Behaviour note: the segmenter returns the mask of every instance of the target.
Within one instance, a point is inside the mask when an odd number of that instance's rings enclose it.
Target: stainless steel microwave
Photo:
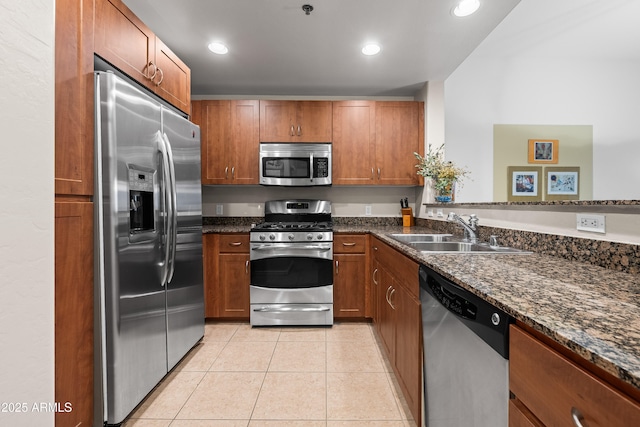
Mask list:
[[[332,167],[331,152],[331,143],[260,143],[260,184],[276,186],[326,186],[332,184],[331,173]]]

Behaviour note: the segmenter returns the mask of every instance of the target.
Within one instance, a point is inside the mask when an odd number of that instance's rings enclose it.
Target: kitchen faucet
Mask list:
[[[477,243],[478,239],[476,235],[476,227],[479,220],[475,214],[470,214],[468,223],[462,218],[454,212],[450,212],[447,217],[447,221],[455,222],[461,225],[464,229],[464,241],[473,243]]]

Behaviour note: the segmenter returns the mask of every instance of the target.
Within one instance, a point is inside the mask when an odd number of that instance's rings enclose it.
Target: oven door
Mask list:
[[[250,257],[251,263],[251,285],[266,288],[289,289],[301,289],[332,285],[333,281],[333,268],[332,264],[333,252],[333,242],[313,243],[260,243],[252,244]]]
[[[332,242],[314,243],[253,243],[251,249],[250,323],[254,326],[296,325],[333,325],[333,268],[332,264],[333,250]]]

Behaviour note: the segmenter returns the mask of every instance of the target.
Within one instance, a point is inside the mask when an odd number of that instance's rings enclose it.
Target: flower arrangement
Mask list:
[[[442,196],[450,196],[452,192],[454,183],[457,182],[460,186],[464,177],[468,177],[469,171],[464,168],[456,166],[454,163],[444,160],[444,143],[433,151],[430,146],[424,157],[419,154],[414,152],[414,154],[419,163],[415,166],[418,170],[416,173],[426,178],[431,178],[437,195]]]

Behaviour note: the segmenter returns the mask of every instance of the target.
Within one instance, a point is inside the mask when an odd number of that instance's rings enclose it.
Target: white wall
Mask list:
[[[637,126],[640,102],[640,26],[635,22],[640,13],[640,2],[616,0],[522,0],[506,18],[454,72],[445,82],[446,158],[468,167],[473,172],[455,198],[460,202],[493,202],[492,176],[493,124],[594,125],[594,174],[593,199],[640,199],[640,171],[637,161],[640,156],[640,133]],[[620,43],[609,42],[612,38]]]
[[[0,403],[27,403],[27,413],[7,413],[0,410],[0,426],[42,426],[53,425],[54,413],[39,413],[31,411],[33,403],[54,402],[54,213],[53,209],[54,141],[54,0],[15,1],[11,0],[0,0],[0,94],[0,117],[3,153],[0,159],[0,342]]]

